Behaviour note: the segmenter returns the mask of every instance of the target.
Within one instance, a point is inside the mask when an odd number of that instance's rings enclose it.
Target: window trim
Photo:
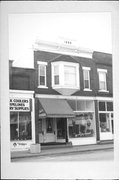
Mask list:
[[[110,92],[107,90],[107,69],[97,69],[99,81],[99,90],[97,91],[102,92],[108,92],[106,93]],[[106,84],[105,88],[106,87],[105,89],[100,89],[100,73],[105,73],[105,86]]]
[[[89,67],[82,67],[83,71],[83,81],[84,87],[84,91],[93,91],[91,90],[90,77],[90,72],[91,68]],[[85,84],[84,73],[86,71],[88,71],[88,76],[89,88],[85,88]]]
[[[36,87],[41,88],[48,88],[47,85],[47,78],[46,80],[47,76],[46,71],[47,62],[39,61],[37,61],[38,71],[38,78],[37,76],[38,80],[38,86]],[[40,85],[39,82],[39,70],[40,66],[41,66],[44,65],[45,67],[45,77],[44,75],[45,79],[45,85]]]

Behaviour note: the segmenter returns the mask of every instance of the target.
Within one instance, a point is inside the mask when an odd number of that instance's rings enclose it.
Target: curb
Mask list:
[[[27,158],[37,157],[48,156],[53,156],[60,155],[65,154],[63,155],[69,154],[67,155],[72,154],[74,154],[78,152],[81,153],[95,151],[99,151],[107,149],[110,150],[114,148],[112,147],[101,147],[103,148],[89,149],[84,149],[77,151],[79,150],[75,150],[66,152],[67,151],[59,152],[53,152],[47,153],[41,154],[43,153],[36,154],[32,154],[20,156],[12,157],[10,158],[12,159]]]

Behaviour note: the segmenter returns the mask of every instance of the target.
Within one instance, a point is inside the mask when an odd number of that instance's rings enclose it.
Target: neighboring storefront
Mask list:
[[[10,107],[9,105],[10,111],[10,131],[11,149],[12,151],[17,150],[27,150],[30,148],[30,144],[36,143],[35,142],[35,129],[34,110],[34,100],[33,96],[34,92],[29,91],[11,90],[10,91]]]
[[[110,140],[114,138],[113,135],[114,137],[114,129],[113,114],[113,102],[111,101],[106,101],[102,100],[104,101],[100,100],[102,101],[98,101],[98,105],[99,119],[99,128],[100,136],[100,140]]]

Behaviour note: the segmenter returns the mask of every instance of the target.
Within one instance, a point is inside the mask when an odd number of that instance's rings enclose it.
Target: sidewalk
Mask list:
[[[40,153],[32,153],[29,151],[17,151],[11,152],[11,157],[12,159],[19,158],[26,158],[30,157],[43,156],[54,155],[58,155],[70,153],[70,154],[72,153],[81,152],[79,153],[83,152],[92,151],[100,150],[113,149],[113,143],[109,142],[111,143],[104,143],[89,145],[71,146],[73,147],[64,147],[48,149],[42,149]]]

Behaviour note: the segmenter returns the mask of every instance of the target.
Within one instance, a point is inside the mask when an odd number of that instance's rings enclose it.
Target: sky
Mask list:
[[[102,13],[50,13],[28,14],[9,14],[9,59],[14,61],[13,66],[33,68],[33,45],[37,39],[41,40],[52,41],[56,42],[60,36],[61,37],[76,40],[79,46],[79,47],[86,48],[97,51],[108,53],[112,53],[112,43],[111,20],[111,13],[107,12]]]

